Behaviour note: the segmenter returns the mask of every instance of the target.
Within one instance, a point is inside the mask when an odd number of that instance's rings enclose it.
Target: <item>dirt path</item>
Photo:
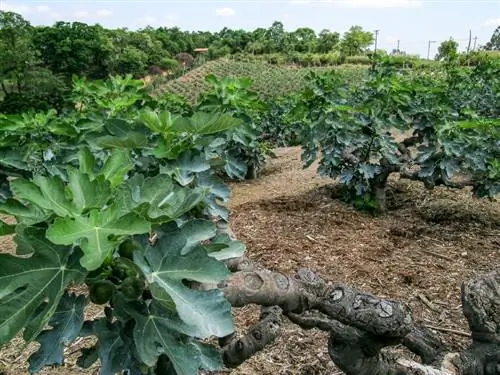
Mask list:
[[[233,191],[231,203],[231,225],[238,238],[247,245],[247,253],[250,258],[273,270],[293,274],[298,267],[308,267],[327,280],[345,282],[375,294],[408,302],[413,311],[415,319],[425,324],[466,331],[467,327],[461,311],[459,290],[461,282],[477,273],[491,270],[500,264],[500,204],[472,199],[467,192],[438,189],[432,192],[424,191],[420,184],[406,181],[392,182],[388,197],[389,212],[384,216],[375,218],[362,214],[339,202],[330,181],[317,177],[315,164],[306,170],[302,169],[299,148],[277,149],[278,158],[269,161],[261,176],[255,180],[231,184]],[[330,361],[327,351],[327,337],[323,332],[302,330],[287,322],[276,342],[235,370],[220,373],[235,375],[335,375],[342,374]],[[25,362],[30,350],[20,352],[20,340],[0,352],[0,375],[4,371],[6,375],[25,375]],[[72,348],[67,352],[72,352],[64,368],[43,370],[42,374],[97,374],[97,367],[84,371],[76,368],[75,363],[78,353]],[[237,331],[241,332],[257,319],[259,310],[252,305],[235,311]],[[469,342],[465,337],[446,334],[441,337],[456,350]],[[423,295],[437,307],[432,311],[421,301]]]

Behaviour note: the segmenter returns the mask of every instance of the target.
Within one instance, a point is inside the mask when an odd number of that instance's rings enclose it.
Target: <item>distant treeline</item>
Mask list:
[[[90,25],[79,22],[57,22],[51,26],[34,26],[17,13],[0,11],[0,112],[33,108],[57,107],[67,93],[73,75],[84,76],[90,79],[101,79],[111,75],[131,74],[135,77],[141,77],[147,74],[164,74],[168,72],[174,75],[182,74],[186,67],[198,65],[204,61],[229,56],[248,59],[259,58],[274,64],[289,63],[307,66],[369,63],[369,48],[373,43],[375,35],[359,26],[353,26],[342,35],[337,31],[323,30],[318,34],[310,28],[303,27],[291,32],[285,31],[282,22],[275,22],[268,28],[259,28],[252,31],[224,29],[218,32],[196,31],[183,31],[178,28],[156,28],[148,27],[135,32],[127,29],[107,29],[99,25]],[[396,55],[403,55],[402,51],[390,51]],[[399,57],[407,62],[411,58]]]

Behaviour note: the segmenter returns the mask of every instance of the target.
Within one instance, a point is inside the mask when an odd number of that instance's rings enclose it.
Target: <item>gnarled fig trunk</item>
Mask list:
[[[302,269],[293,277],[263,269],[254,270],[237,271],[221,287],[228,301],[235,307],[250,304],[265,306],[279,306],[292,322],[306,329],[317,328],[330,332],[329,353],[333,362],[348,375],[391,375],[402,374],[469,375],[491,375],[500,374],[500,270],[465,283],[462,288],[462,296],[465,314],[472,332],[473,344],[461,353],[450,353],[435,333],[413,322],[410,310],[405,304],[380,298],[343,284],[328,285],[310,271]],[[245,353],[251,357],[264,342],[273,342],[277,330],[264,334],[265,324],[260,324],[258,342],[239,340],[237,353],[225,348],[225,358],[227,365],[240,364]],[[382,348],[401,344],[422,358],[422,364],[381,352]]]

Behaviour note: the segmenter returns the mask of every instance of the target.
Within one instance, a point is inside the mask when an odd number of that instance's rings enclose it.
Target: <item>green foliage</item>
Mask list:
[[[109,45],[106,40],[103,27],[99,25],[90,25],[80,22],[71,22],[73,23],[59,21],[52,26],[42,26],[34,29],[33,41],[35,48],[39,51],[41,59],[45,67],[57,74],[62,74],[69,78],[73,75],[84,75],[90,78],[102,78],[106,77],[105,61],[108,57],[109,53]]]
[[[12,12],[0,11],[0,81],[2,84],[2,88],[6,94],[6,89],[5,85],[10,81],[16,85],[21,75],[28,71],[35,62],[36,56],[32,41],[32,36],[33,30],[30,24],[18,14]]]
[[[364,30],[359,26],[352,26],[344,35],[340,44],[340,49],[341,53],[345,56],[350,56],[361,55],[366,49],[369,46],[373,43],[374,38],[373,33]]]
[[[500,51],[500,26],[497,26],[492,35],[489,41],[485,44],[484,49],[484,50],[491,51]]]
[[[340,34],[336,32],[332,32],[328,29],[324,29],[319,33],[318,37],[317,52],[322,53],[328,53],[334,51],[340,41]]]
[[[38,341],[41,347],[29,358],[31,374],[40,371],[43,367],[63,364],[63,347],[81,337],[96,336],[97,345],[82,351],[78,364],[85,369],[97,360],[101,361],[101,373],[106,374],[128,371],[139,374],[152,374],[159,362],[172,373],[195,375],[201,367],[215,371],[222,366],[221,351],[199,340],[213,336],[225,336],[233,331],[230,306],[219,290],[202,291],[191,287],[195,282],[218,283],[230,274],[222,260],[243,255],[244,245],[218,233],[213,220],[227,220],[228,213],[225,206],[231,192],[217,175],[234,162],[228,153],[230,143],[243,121],[230,110],[214,109],[210,112],[172,113],[158,108],[168,104],[168,96],[157,99],[148,95],[141,83],[128,76],[93,82],[75,78],[73,89],[74,109],[1,116],[0,163],[5,175],[0,212],[16,219],[16,225],[2,224],[2,235],[13,234],[17,245],[16,254],[0,254],[2,266],[0,273],[0,345],[4,345],[21,332],[26,341]],[[90,301],[104,305],[106,317],[84,322],[84,311]],[[68,294],[68,288],[79,284],[88,286],[89,296]],[[232,102],[231,108],[240,108],[238,102]]]
[[[65,81],[45,68],[37,66],[37,53],[33,41],[34,28],[18,14],[0,11],[0,83],[3,99],[0,103],[0,113],[21,113],[28,110],[47,110],[51,108],[62,108],[68,90]]]
[[[62,365],[64,362],[64,345],[73,342],[78,336],[83,326],[84,320],[84,307],[86,303],[85,296],[65,293],[61,299],[57,308],[48,323],[53,329],[43,331],[38,335],[36,339],[40,344],[40,349],[31,355],[28,360],[30,365],[28,369],[30,373],[35,373],[40,371],[44,366]]]
[[[31,341],[38,337],[57,309],[58,304],[70,283],[81,282],[85,278],[86,272],[79,264],[79,255],[77,250],[73,251],[69,248],[55,245],[45,238],[43,229],[39,229],[35,227],[23,228],[21,223],[15,237],[18,247],[18,253],[21,248],[23,254],[31,253],[30,257],[26,258],[8,254],[0,254],[2,269],[0,270],[2,305],[0,312],[0,345],[4,345],[14,337],[21,329],[25,328],[23,336],[26,341]]]
[[[449,61],[445,71],[422,74],[399,70],[387,59],[378,62],[365,79],[353,85],[346,82],[334,71],[328,74],[311,74],[312,87],[301,94],[287,115],[302,123],[303,159],[307,167],[321,155],[319,174],[334,178],[367,202],[376,201],[384,210],[385,190],[388,176],[394,172],[401,172],[404,176],[423,181],[428,188],[438,185],[455,186],[464,183],[472,186],[476,196],[495,196],[499,191],[500,182],[497,175],[499,142],[497,128],[500,88],[499,84],[500,68],[498,61],[490,60],[472,69],[458,67],[453,60]]]
[[[455,41],[451,39],[449,40],[443,41],[438,48],[438,50],[437,54],[435,58],[437,60],[455,58],[458,52],[458,42]]]
[[[302,123],[289,115],[292,111],[296,103],[297,99],[295,95],[290,95],[290,96],[279,98],[270,103],[268,112],[263,115],[260,122],[260,128],[262,131],[262,137],[277,147],[287,147],[300,145],[302,141],[301,137],[302,133]]]
[[[214,75],[207,75],[205,80],[211,85],[212,89],[202,94],[199,99],[197,109],[203,111],[220,111],[224,113],[229,113],[242,120],[244,124],[231,133],[226,153],[231,162],[227,164],[225,170],[229,177],[242,179],[246,177],[249,168],[259,169],[263,164],[266,156],[272,155],[270,148],[263,142],[258,139],[258,133],[260,129],[260,121],[261,113],[268,108],[259,98],[257,94],[250,90],[252,82],[247,78],[241,78],[237,79],[226,77],[219,79]]]

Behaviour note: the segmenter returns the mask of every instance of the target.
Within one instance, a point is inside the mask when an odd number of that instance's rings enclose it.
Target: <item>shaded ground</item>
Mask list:
[[[389,197],[389,211],[385,216],[374,218],[357,212],[335,199],[335,190],[330,181],[317,178],[314,166],[302,171],[298,147],[277,150],[278,158],[270,161],[258,180],[232,184],[231,225],[236,235],[247,245],[249,257],[271,269],[292,274],[299,266],[308,267],[327,280],[345,282],[370,292],[409,303],[413,310],[415,319],[425,324],[466,332],[467,328],[460,306],[460,284],[475,274],[492,270],[500,264],[500,204],[472,199],[467,192],[438,189],[432,192],[424,191],[419,183],[406,181],[392,182]],[[277,342],[235,370],[219,373],[235,375],[271,374],[302,375],[336,375],[343,374],[332,365],[326,350],[326,335],[317,331],[304,331],[287,322]],[[7,375],[26,374],[24,363],[30,351],[20,349],[20,341],[0,352],[0,371],[5,369]],[[252,306],[234,310],[239,333],[257,319],[258,309]],[[77,356],[76,352],[69,356],[68,364],[62,369],[48,369],[42,374],[97,374],[97,368],[85,371],[75,369],[74,364]],[[468,343],[468,338],[458,334],[440,333],[453,349],[459,349]],[[83,342],[68,349],[68,353],[75,351]],[[89,311],[90,316],[100,311]]]

